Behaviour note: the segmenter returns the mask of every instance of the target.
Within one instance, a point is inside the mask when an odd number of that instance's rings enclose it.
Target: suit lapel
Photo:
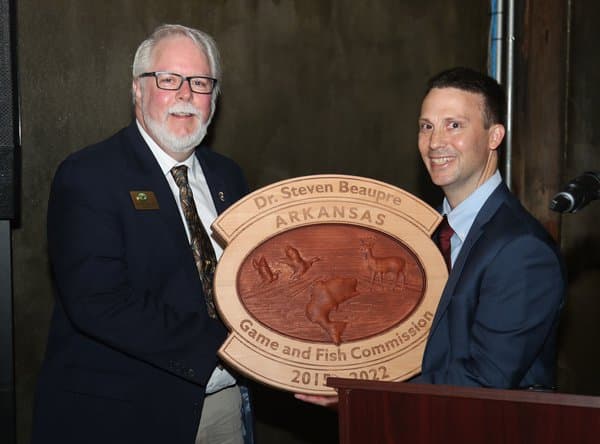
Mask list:
[[[442,294],[430,332],[430,337],[438,325],[441,318],[443,317],[454,294],[455,288],[462,275],[463,270],[470,254],[471,250],[481,236],[485,229],[485,226],[495,214],[501,205],[507,198],[510,192],[504,183],[501,183],[485,202],[474,221],[460,250],[460,252],[450,273],[449,277]]]
[[[227,191],[226,184],[223,178],[217,173],[217,169],[211,162],[207,152],[207,148],[203,147],[199,147],[196,151],[196,155],[200,163],[201,167],[206,179],[217,214],[221,214],[232,202],[230,201],[231,197]]]
[[[142,175],[149,186],[149,190],[154,192],[157,198],[160,207],[159,212],[167,227],[166,231],[168,236],[172,236],[175,242],[180,243],[189,244],[187,237],[176,202],[168,183],[159,165],[151,151],[146,144],[138,130],[135,122],[127,128],[126,133],[128,140],[127,146],[132,148],[136,160],[142,171]]]
[[[172,236],[175,242],[189,244],[186,232],[174,197],[167,181],[157,161],[140,134],[134,121],[125,131],[127,141],[125,145],[131,148],[135,162],[141,170],[141,174],[144,179],[144,184],[148,186],[149,191],[154,191],[160,207],[159,213],[166,225],[167,236]],[[219,169],[211,162],[210,154],[205,147],[198,147],[195,152],[205,176],[217,214],[221,213],[232,204],[236,196],[232,196],[228,191],[225,180],[219,174]]]

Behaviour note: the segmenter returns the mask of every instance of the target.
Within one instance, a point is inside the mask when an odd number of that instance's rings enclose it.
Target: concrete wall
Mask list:
[[[214,36],[222,49],[224,68],[223,93],[210,137],[213,148],[236,159],[243,166],[253,188],[281,179],[306,174],[332,172],[369,176],[395,184],[436,202],[416,152],[416,119],[425,79],[444,68],[459,64],[485,69],[488,16],[488,2],[477,0],[282,0],[107,0],[98,2],[75,0],[18,0],[17,27],[22,128],[22,223],[13,233],[18,443],[29,441],[33,391],[44,349],[53,299],[46,255],[45,214],[50,181],[58,163],[70,152],[101,139],[130,123],[130,65],[136,45],[158,24],[174,21],[203,29]],[[297,402],[289,394],[256,387],[256,406],[260,443],[298,443],[336,442],[336,414]]]

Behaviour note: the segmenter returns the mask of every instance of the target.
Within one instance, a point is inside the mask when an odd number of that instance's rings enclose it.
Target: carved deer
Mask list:
[[[367,238],[365,239],[361,239],[361,248],[364,257],[367,261],[368,268],[371,272],[371,285],[374,285],[378,276],[383,286],[385,274],[392,273],[393,275],[393,284],[394,288],[399,284],[401,288],[404,286],[405,280],[404,270],[406,261],[403,258],[396,256],[383,257],[373,256],[373,246],[375,242],[375,238]]]

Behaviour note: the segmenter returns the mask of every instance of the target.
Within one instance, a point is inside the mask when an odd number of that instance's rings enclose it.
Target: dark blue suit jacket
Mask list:
[[[564,267],[556,246],[545,230],[521,205],[502,183],[487,200],[474,221],[452,269],[440,301],[430,332],[422,364],[422,373],[413,382],[504,388],[521,388],[537,385],[551,387],[554,383],[557,331],[560,311],[563,304],[565,285]]]
[[[216,364],[216,351],[225,338],[226,330],[221,323],[208,317],[200,282],[182,220],[172,193],[158,164],[133,123],[107,140],[71,155],[59,167],[52,186],[48,212],[48,244],[57,295],[45,359],[39,381],[34,417],[33,443],[193,443],[201,412],[205,385]],[[201,146],[196,151],[219,214],[248,191],[240,168],[232,161]],[[159,209],[140,210],[134,206],[129,191],[152,191],[157,198]]]

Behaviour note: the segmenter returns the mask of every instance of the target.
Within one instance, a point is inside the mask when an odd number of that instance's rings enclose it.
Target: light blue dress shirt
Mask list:
[[[457,257],[478,213],[491,194],[502,182],[502,178],[498,170],[492,176],[455,208],[451,208],[449,202],[444,198],[442,209],[442,214],[447,216],[450,227],[455,231],[451,239],[451,264],[453,266]]]

